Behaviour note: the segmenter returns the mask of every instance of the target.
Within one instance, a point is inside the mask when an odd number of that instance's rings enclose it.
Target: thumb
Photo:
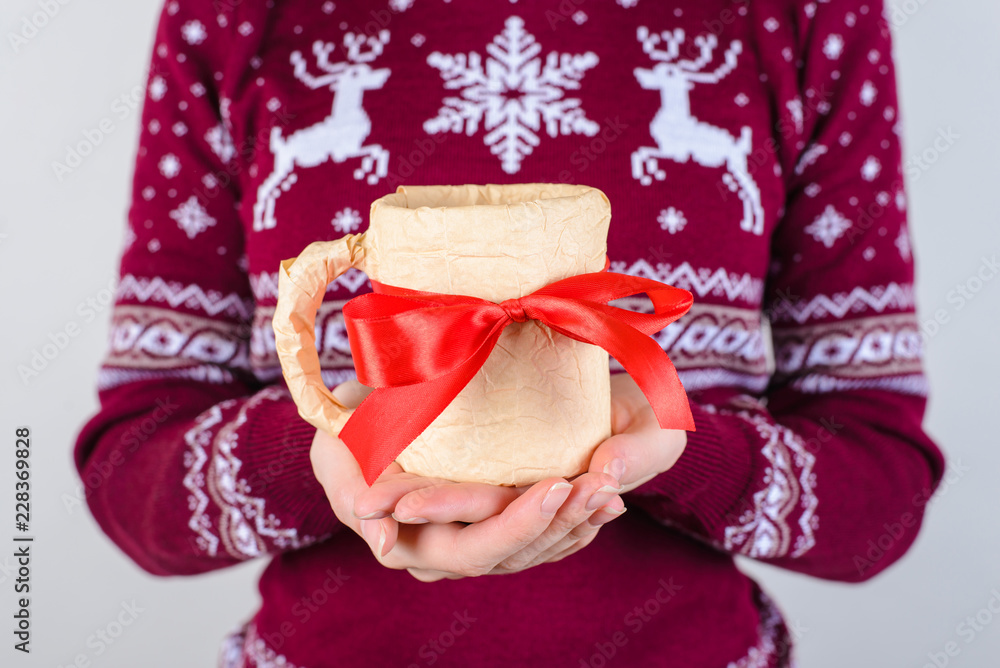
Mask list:
[[[592,456],[588,471],[606,473],[617,479],[629,491],[671,468],[679,458],[686,443],[686,432],[681,430],[661,430],[653,417],[651,425],[647,420],[641,419],[629,425],[623,433],[614,435],[599,445]]]
[[[374,389],[363,385],[356,380],[348,380],[338,385],[331,390],[336,399],[349,408],[356,408]]]

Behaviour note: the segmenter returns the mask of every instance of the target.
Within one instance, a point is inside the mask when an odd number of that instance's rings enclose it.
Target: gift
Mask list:
[[[594,187],[562,184],[519,184],[513,185],[404,186],[372,203],[367,232],[309,245],[298,257],[280,263],[278,301],[273,321],[278,354],[287,385],[303,419],[340,438],[354,453],[369,485],[394,459],[406,472],[451,480],[507,485],[527,485],[550,476],[570,477],[586,471],[594,449],[611,434],[609,352],[624,366],[650,400],[662,428],[694,429],[686,394],[668,357],[651,336],[691,308],[691,293],[651,280],[607,272],[606,243],[611,214],[608,198]],[[314,329],[316,313],[328,285],[352,266],[368,274],[374,290],[345,304],[343,314],[359,382],[376,389],[352,412],[340,403],[321,380]],[[654,304],[654,313],[638,313],[608,305],[609,300],[645,293]]]

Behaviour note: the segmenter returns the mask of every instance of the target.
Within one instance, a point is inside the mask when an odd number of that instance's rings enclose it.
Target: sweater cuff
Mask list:
[[[247,442],[253,444],[252,461],[248,463],[250,494],[267,499],[268,506],[285,526],[296,529],[301,536],[309,535],[318,538],[328,535],[342,526],[334,513],[322,487],[313,472],[310,456],[311,445],[316,432],[315,428],[299,416],[296,405],[290,398],[261,403],[247,424]]]
[[[697,431],[689,432],[685,449],[675,465],[627,494],[635,503],[660,520],[698,530],[711,532],[714,527],[735,522],[732,513],[744,505],[741,501],[749,489],[752,470],[751,444],[756,438],[756,434],[745,434],[743,421],[726,420],[723,416],[707,411],[695,402],[690,403]]]

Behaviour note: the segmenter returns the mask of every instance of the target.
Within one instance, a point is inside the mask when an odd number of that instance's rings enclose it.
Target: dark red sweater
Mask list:
[[[906,228],[897,103],[889,35],[877,0],[820,3],[785,0],[650,0],[299,2],[170,0],[155,38],[109,350],[100,374],[100,411],[81,431],[75,453],[92,512],[108,535],[140,566],[153,574],[193,574],[268,555],[260,610],[225,642],[220,665],[277,666],[786,666],[789,640],[778,611],[732,561],[737,553],[821,578],[856,582],[871,577],[902,556],[916,536],[926,499],[943,473],[942,455],[920,427],[927,394],[914,306],[912,255]],[[308,452],[314,429],[299,418],[281,379],[271,328],[278,261],[297,255],[307,243],[365,229],[369,203],[399,185],[567,181],[600,187],[613,204],[609,251],[613,270],[655,278],[694,292],[692,312],[660,334],[691,397],[697,426],[678,465],[625,496],[632,511],[603,528],[594,543],[566,560],[510,575],[425,583],[379,565],[362,539],[339,525],[311,471]],[[327,384],[353,376],[340,307],[370,285],[353,271],[332,284],[316,324]]]

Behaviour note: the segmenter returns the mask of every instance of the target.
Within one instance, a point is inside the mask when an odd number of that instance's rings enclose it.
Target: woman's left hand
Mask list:
[[[613,375],[611,380],[612,420],[612,436],[598,446],[592,456],[588,472],[605,472],[620,481],[623,486],[622,494],[631,491],[674,466],[685,449],[687,441],[687,432],[683,430],[669,430],[661,429],[649,403],[633,379],[626,373]]]

